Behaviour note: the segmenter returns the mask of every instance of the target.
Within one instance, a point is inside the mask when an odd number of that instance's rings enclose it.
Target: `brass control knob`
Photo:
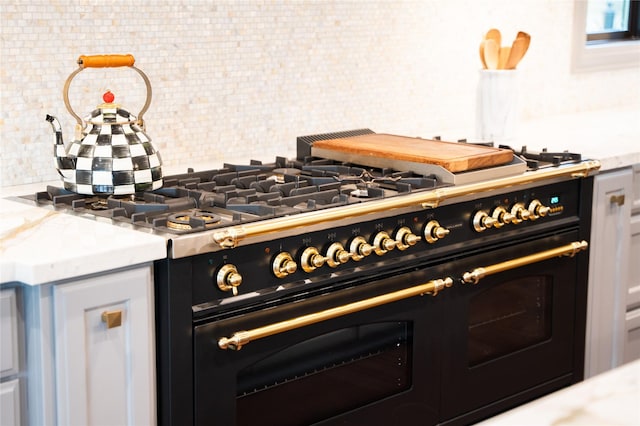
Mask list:
[[[488,215],[485,211],[477,211],[473,218],[473,227],[476,232],[481,232],[485,230],[494,226],[498,221],[498,220],[493,217]]]
[[[237,287],[241,285],[242,281],[242,276],[239,274],[235,265],[229,264],[224,264],[218,271],[216,277],[216,282],[219,289],[223,291],[231,291],[235,297],[238,293]]]
[[[379,256],[383,255],[389,251],[394,249],[396,246],[396,241],[390,237],[388,233],[384,231],[379,231],[374,237],[373,245],[375,253]]]
[[[511,223],[514,218],[514,216],[503,207],[499,206],[494,208],[492,212],[492,216],[496,221],[493,226],[496,228],[499,228],[507,224]]]
[[[365,238],[361,236],[357,236],[352,239],[349,245],[349,250],[351,257],[354,261],[359,261],[368,256],[373,252],[374,248],[373,246],[369,244]]]
[[[443,238],[448,235],[450,231],[446,228],[442,227],[437,220],[430,220],[426,225],[424,231],[424,236],[427,242],[431,244]]]
[[[307,247],[303,252],[301,256],[301,264],[302,268],[305,272],[309,273],[320,267],[324,266],[326,259],[319,252],[315,247]]]
[[[278,278],[283,278],[297,271],[297,265],[290,254],[287,252],[280,252],[274,259],[272,264],[272,268],[274,275]]]
[[[328,248],[326,254],[326,262],[330,267],[334,268],[341,264],[345,263],[351,258],[351,254],[345,250],[342,244],[338,242],[333,242]]]
[[[409,227],[404,226],[399,229],[398,230],[395,235],[396,247],[400,250],[405,250],[412,246],[414,246],[421,238],[413,233]]]
[[[525,206],[523,203],[517,203],[512,206],[511,211],[513,218],[511,222],[514,224],[518,224],[524,221],[529,219],[531,214],[529,210]]]
[[[530,202],[528,206],[528,210],[530,213],[530,219],[535,220],[541,217],[544,217],[550,212],[551,208],[543,205],[538,199],[534,199],[534,200]]]

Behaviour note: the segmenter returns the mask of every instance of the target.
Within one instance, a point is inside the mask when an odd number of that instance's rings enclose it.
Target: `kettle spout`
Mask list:
[[[56,145],[62,145],[64,146],[63,138],[61,125],[60,124],[56,117],[47,114],[46,117],[46,121],[48,121],[51,125],[51,126],[55,133],[56,139]]]
[[[68,173],[76,169],[75,158],[69,157],[67,154],[63,139],[62,130],[60,123],[54,116],[46,115],[46,120],[50,123],[55,134],[54,155],[56,168],[62,177],[66,178]]]

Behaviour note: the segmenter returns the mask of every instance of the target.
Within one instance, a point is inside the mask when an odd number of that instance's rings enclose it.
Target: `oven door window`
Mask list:
[[[471,297],[469,308],[469,325],[468,356],[469,368],[477,365],[550,339],[552,332],[551,322],[553,305],[552,296],[552,275],[531,275],[501,283]]]
[[[355,326],[336,330],[290,346],[239,371],[237,377],[236,419],[238,425],[273,424],[307,424],[333,416],[401,392],[411,387],[411,324],[407,322],[384,322]],[[279,410],[273,410],[273,404],[279,401],[286,401],[286,416]]]

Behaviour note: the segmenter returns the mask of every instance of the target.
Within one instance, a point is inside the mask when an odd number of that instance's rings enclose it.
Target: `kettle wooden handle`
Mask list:
[[[94,68],[117,67],[128,66],[130,67],[134,65],[135,59],[132,54],[120,55],[112,54],[114,55],[82,55],[79,57],[77,62],[81,68]]]
[[[69,112],[76,120],[79,126],[83,129],[86,127],[86,123],[75,113],[69,101],[69,89],[71,82],[75,76],[86,68],[94,68],[121,67],[126,66],[135,71],[141,76],[145,83],[147,95],[145,103],[138,115],[138,124],[144,129],[144,123],[143,116],[150,105],[152,94],[151,84],[146,74],[141,70],[134,66],[135,58],[130,54],[123,55],[116,54],[112,55],[81,55],[77,61],[79,67],[68,76],[63,89],[63,96],[66,108]]]

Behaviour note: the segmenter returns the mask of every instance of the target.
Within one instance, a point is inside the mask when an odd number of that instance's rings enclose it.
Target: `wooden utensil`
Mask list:
[[[527,33],[522,31],[519,31],[517,34],[517,38],[525,38],[530,40],[531,36]]]
[[[506,65],[510,56],[511,51],[511,47],[507,46],[501,46],[499,50],[499,56],[498,69],[506,69]]]
[[[482,40],[479,47],[479,53],[483,69],[487,69],[487,66],[485,61],[484,52],[485,40]]]
[[[525,36],[518,36],[513,42],[508,58],[504,66],[505,69],[515,69],[516,67],[522,59],[528,48],[530,42],[530,38]]]
[[[522,54],[523,57],[526,53],[529,47],[531,39],[531,37],[528,33],[520,31],[517,35],[517,38],[521,38],[525,39],[525,45],[524,50]]]
[[[485,40],[489,40],[490,39],[495,41],[498,47],[500,47],[502,42],[501,37],[501,33],[498,29],[492,28],[487,32],[485,36]]]
[[[499,54],[500,46],[496,43],[494,39],[486,39],[484,45],[484,57],[485,63],[487,68],[494,70],[498,68],[499,60]]]

